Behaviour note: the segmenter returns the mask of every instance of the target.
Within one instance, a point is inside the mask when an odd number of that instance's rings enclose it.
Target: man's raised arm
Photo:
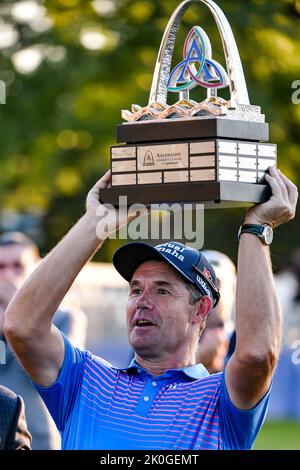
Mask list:
[[[237,293],[236,302],[236,330],[237,338],[235,351],[226,368],[226,384],[232,402],[240,409],[249,409],[253,407],[261,400],[268,390],[280,351],[281,333],[281,310],[274,283],[269,248],[255,235],[248,233],[242,233],[240,240],[238,259]],[[296,186],[279,171],[272,167],[269,175],[265,175],[272,191],[272,195],[268,202],[252,207],[247,213],[245,223],[262,225],[267,224],[274,228],[294,218],[297,204],[298,194]]]
[[[98,200],[99,189],[108,187],[110,183],[110,172],[107,172],[90,191],[87,198],[87,208],[85,214],[55,248],[51,251],[17,293],[9,305],[5,313],[4,326],[5,334],[23,366],[32,379],[42,386],[48,386],[56,381],[64,359],[64,346],[62,337],[58,331],[52,323],[52,319],[58,307],[81,269],[110,234],[107,229],[99,232],[99,226],[100,214],[105,217],[106,227],[110,227],[112,233],[120,225],[127,223],[127,216],[122,214],[123,220],[116,221],[115,213],[105,208]]]

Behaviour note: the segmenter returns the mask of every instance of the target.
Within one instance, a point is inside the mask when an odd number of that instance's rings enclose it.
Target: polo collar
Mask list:
[[[174,374],[181,372],[186,376],[194,380],[202,379],[210,375],[206,368],[201,364],[197,364],[179,369],[170,369],[166,372]],[[117,368],[113,367],[113,369],[126,372],[129,371],[140,371],[149,374],[146,369],[142,368],[136,361],[134,357],[129,365],[124,368]]]

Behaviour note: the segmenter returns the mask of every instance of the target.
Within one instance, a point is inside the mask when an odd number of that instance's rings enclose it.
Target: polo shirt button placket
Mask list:
[[[149,413],[158,393],[159,393],[159,387],[160,383],[159,380],[154,380],[154,378],[149,375],[150,376],[145,376],[146,382],[145,387],[142,393],[138,403],[136,409],[137,414],[143,416],[148,416]]]
[[[171,384],[166,388],[169,388],[169,390],[173,390],[177,388],[177,384],[175,383]]]

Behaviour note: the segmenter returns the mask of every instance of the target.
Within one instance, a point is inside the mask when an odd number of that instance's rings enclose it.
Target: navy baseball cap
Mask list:
[[[124,279],[130,282],[136,269],[143,263],[147,261],[154,260],[164,261],[171,266],[183,277],[197,287],[202,294],[210,296],[213,302],[214,308],[219,300],[220,296],[218,288],[216,275],[212,266],[201,252],[178,242],[170,242],[154,246],[143,242],[132,242],[123,246],[116,251],[113,257],[113,263],[116,269]]]

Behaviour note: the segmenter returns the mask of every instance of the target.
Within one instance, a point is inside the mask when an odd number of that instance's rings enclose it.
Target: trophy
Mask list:
[[[164,32],[155,68],[148,105],[144,107],[132,104],[131,111],[122,110],[123,123],[117,126],[117,145],[111,147],[111,157],[112,187],[100,191],[100,201],[118,206],[120,195],[127,195],[127,204],[139,203],[143,204],[201,202],[207,207],[234,207],[267,201],[270,195],[270,188],[264,181],[264,174],[270,166],[276,166],[277,156],[277,146],[268,142],[269,128],[260,107],[250,104],[247,87],[237,46],[230,24],[222,11],[212,0],[185,0],[174,11]],[[176,36],[184,13],[191,4],[202,2],[211,10],[221,36],[226,63],[226,70],[214,60],[210,40],[201,26],[194,26],[187,35],[184,45],[182,61],[172,68],[172,59]],[[207,98],[201,102],[190,99],[189,92],[198,86],[207,89]],[[218,96],[218,90],[227,87],[230,91],[230,99],[226,100]],[[167,104],[168,93],[178,94],[176,104]]]

